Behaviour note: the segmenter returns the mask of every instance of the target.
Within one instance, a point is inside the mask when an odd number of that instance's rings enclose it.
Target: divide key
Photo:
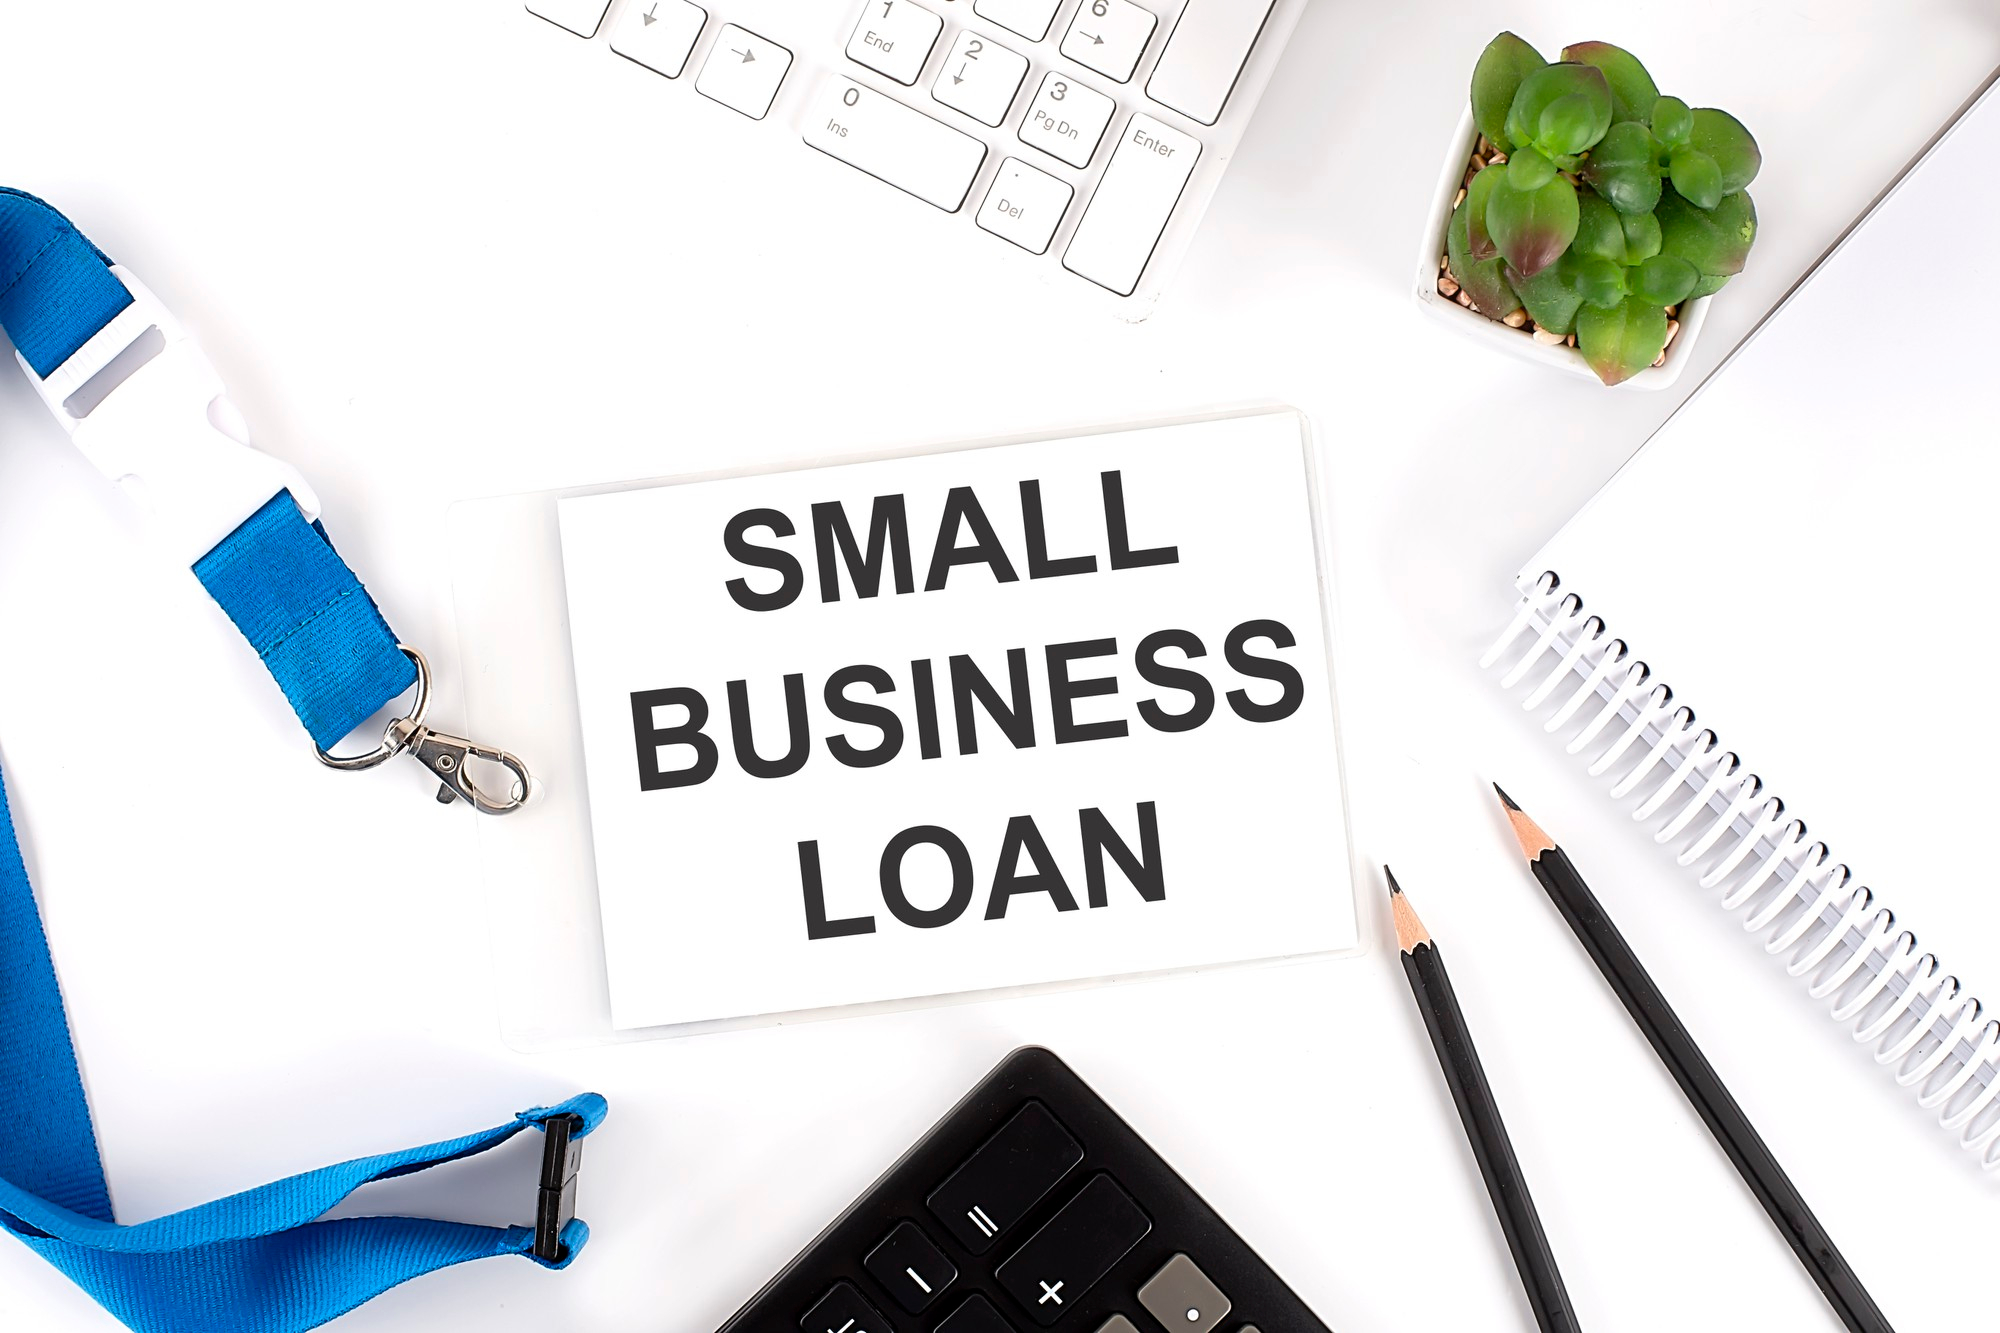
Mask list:
[[[1015,1253],[996,1268],[994,1278],[1040,1325],[1052,1326],[1152,1230],[1152,1223],[1128,1194],[1106,1173],[1098,1173]]]
[[[927,1204],[943,1225],[973,1254],[983,1254],[993,1246],[997,1238],[1040,1202],[1082,1159],[1083,1149],[1065,1127],[1038,1101],[1029,1101],[928,1197]]]

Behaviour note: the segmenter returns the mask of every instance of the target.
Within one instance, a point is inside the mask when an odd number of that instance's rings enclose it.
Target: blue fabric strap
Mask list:
[[[365,1185],[484,1153],[520,1133],[568,1117],[572,1141],[592,1132],[605,1116],[605,1102],[594,1094],[522,1113],[506,1124],[457,1139],[328,1167],[142,1224],[121,1227],[115,1220],[53,963],[0,783],[0,1224],[138,1333],[302,1333],[413,1277],[474,1259],[523,1254],[549,1267],[566,1267],[587,1240],[587,1226],[572,1219],[562,1225],[558,1260],[538,1258],[534,1228],[499,1228],[402,1217],[324,1218],[328,1211]],[[329,747],[414,682],[415,671],[373,603],[316,524],[307,523],[288,494],[278,494],[199,562],[193,571],[261,656],[316,743]],[[53,209],[26,194],[0,189],[0,323],[37,376],[48,376],[130,302],[130,296],[102,255]]]
[[[356,576],[336,554],[319,524],[308,524],[287,493],[280,493],[193,566],[193,572],[257,652],[318,747],[330,749],[383,705],[415,683],[415,668]]]
[[[415,668],[358,580],[334,551],[322,528],[308,523],[282,492],[195,565],[196,575],[257,651],[317,746],[327,750],[416,681]],[[57,211],[32,195],[0,188],[0,322],[36,375],[46,378],[132,301],[130,294],[110,269],[110,260]]]
[[[46,377],[131,302],[131,295],[109,270],[109,260],[63,216],[33,196],[0,187],[0,323],[37,376]]]

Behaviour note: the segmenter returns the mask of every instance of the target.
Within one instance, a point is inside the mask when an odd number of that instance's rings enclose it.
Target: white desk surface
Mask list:
[[[781,124],[752,124],[494,0],[8,6],[0,66],[9,183],[54,200],[196,328],[261,440],[317,481],[334,535],[404,635],[456,670],[442,513],[455,498],[1281,400],[1307,409],[1326,443],[1355,836],[1365,856],[1391,861],[1445,946],[1585,1326],[1628,1332],[1836,1329],[1821,1299],[1521,868],[1485,782],[1500,778],[1571,848],[1898,1328],[1990,1327],[1996,1175],[1983,1175],[1474,668],[1508,609],[1510,571],[1599,485],[2000,61],[2000,24],[1981,0],[1600,6],[1581,0],[1518,0],[1505,15],[1544,50],[1599,36],[1637,48],[1670,90],[1738,112],[1765,147],[1759,248],[1716,306],[1690,374],[1667,395],[1612,394],[1491,355],[1420,318],[1406,294],[1419,227],[1472,63],[1500,11],[1446,0],[1314,6],[1158,315],[1138,327],[1076,313],[990,261],[999,243],[807,152]],[[134,1221],[324,1162],[452,1134],[587,1086],[615,1108],[584,1167],[592,1250],[566,1275],[515,1262],[479,1264],[399,1289],[343,1323],[355,1333],[445,1328],[626,1333],[715,1328],[1011,1046],[1047,1043],[1095,1083],[1341,1333],[1413,1328],[1513,1333],[1533,1326],[1397,965],[1377,885],[1364,886],[1367,957],[696,1039],[523,1058],[497,1041],[472,814],[435,807],[414,767],[352,777],[319,769],[270,682],[191,579],[150,564],[131,520],[11,374],[0,376],[0,608],[15,646],[0,659],[0,744],[73,1015],[120,1216]],[[373,1206],[496,1222],[527,1221],[531,1186],[524,1152],[378,1191]],[[0,1245],[0,1324],[46,1331],[107,1329],[111,1321],[21,1247]],[[1965,219],[1940,218],[1939,245],[1972,245]]]

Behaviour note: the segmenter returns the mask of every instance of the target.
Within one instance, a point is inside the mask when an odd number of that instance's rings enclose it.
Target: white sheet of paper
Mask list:
[[[1937,243],[1938,219],[2000,209],[2000,183],[1989,167],[2000,147],[2000,89],[1988,91],[1739,352],[1525,568],[1523,584],[1550,569],[1611,627],[1785,805],[1973,995],[2000,1002],[2000,907],[1980,845],[2000,792],[1983,725],[1961,696],[1955,662],[1982,671],[2000,642],[1991,588],[2000,548],[1992,507],[2000,489],[2000,454],[1993,446],[1992,333],[1982,311],[1961,296],[2000,273],[1989,252],[1959,254]],[[1858,339],[1847,315],[1882,292],[1895,293],[1899,326],[1923,332],[1880,345]]]
[[[559,514],[614,1025],[621,1029],[1138,973],[1345,949],[1357,944],[1304,421],[1283,413],[563,498]],[[876,496],[903,496],[912,591],[899,591],[891,540],[876,595],[863,598],[834,540],[837,600],[824,600],[813,506],[838,504],[865,557]],[[960,729],[951,659],[963,654],[1012,706],[1011,649],[1023,650],[1032,745],[1017,746],[976,699],[969,738]],[[891,689],[851,683],[849,701],[891,709],[903,734],[893,756],[866,767],[843,764],[830,740],[867,753],[892,749],[884,728],[829,713],[828,677],[858,664],[880,668]],[[933,569],[950,494],[968,487],[1015,578],[985,560]],[[781,572],[732,559],[724,539],[733,517],[776,510],[792,531],[746,523],[741,540],[797,562],[797,597],[777,609],[748,610],[737,599],[780,592]],[[696,745],[639,731],[687,723],[685,694],[662,706],[633,695],[672,689],[699,691],[716,762],[705,780],[664,787],[658,775],[694,766]],[[798,675],[808,743],[794,772],[752,777],[739,759],[728,683],[740,681],[756,756],[791,768],[787,676]],[[1105,684],[1068,700],[1074,727],[1125,733],[1059,740],[1048,647],[1104,640],[1053,678]],[[1094,571],[1033,578],[1021,482],[1038,481],[1049,562],[1089,557]],[[1117,473],[1131,552],[1174,547],[1174,561],[1116,568],[1106,473]],[[1195,671],[1211,684],[1212,713],[1192,728],[1163,730],[1146,719],[1194,710],[1198,696],[1164,671]],[[1141,643],[1165,629],[1192,633],[1204,656],[1156,645],[1142,677]],[[1239,625],[1275,620],[1289,635],[1243,632],[1234,664],[1226,648]],[[978,544],[969,516],[941,538],[946,549]],[[935,709],[921,707],[918,662],[929,662]],[[822,902],[814,907],[804,863],[817,857]],[[900,861],[884,851],[913,828]]]

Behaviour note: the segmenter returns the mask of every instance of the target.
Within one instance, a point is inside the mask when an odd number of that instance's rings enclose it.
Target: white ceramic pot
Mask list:
[[[1437,287],[1446,236],[1458,191],[1478,135],[1469,106],[1451,139],[1424,232],[1413,292],[1419,305],[1454,328],[1494,349],[1565,372],[1594,380],[1596,376],[1574,348],[1539,344],[1528,334],[1495,321],[1440,294]],[[1667,349],[1664,364],[1641,371],[1616,387],[1644,390],[1664,390],[1677,380],[1701,331],[1712,296],[1686,302],[1676,316],[1681,328]]]

